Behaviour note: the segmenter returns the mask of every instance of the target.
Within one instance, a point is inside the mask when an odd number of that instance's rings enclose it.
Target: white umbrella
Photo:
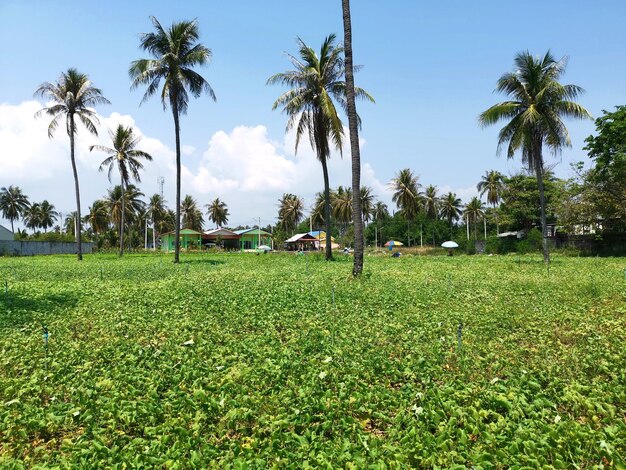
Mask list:
[[[459,245],[456,242],[452,241],[445,241],[441,246],[445,248],[458,248]]]
[[[257,248],[257,250],[266,251],[272,251],[272,248],[267,245],[259,245]]]

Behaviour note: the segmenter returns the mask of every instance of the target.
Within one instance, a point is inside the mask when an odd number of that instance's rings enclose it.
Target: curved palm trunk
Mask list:
[[[124,249],[123,246],[124,236],[125,214],[125,185],[123,179],[121,183],[122,195],[121,215],[120,224],[120,228],[119,232],[120,238],[120,247],[119,256],[122,257]]]
[[[71,161],[74,179],[77,211],[76,229],[77,255],[77,259],[82,262],[82,255],[81,232],[82,232],[81,219],[80,200],[79,183],[75,159],[74,123],[74,117],[72,113],[70,116],[70,127],[71,131],[69,136],[70,138],[70,151]]]
[[[172,107],[174,119],[175,127],[176,162],[176,209],[175,232],[175,248],[174,263],[179,263],[180,249],[180,201],[181,179],[181,164],[180,141],[180,132],[178,106],[176,104],[175,96],[172,100],[174,103]]]
[[[548,265],[550,264],[550,259],[547,240],[547,231],[545,209],[545,198],[543,178],[543,160],[540,150],[538,153],[538,158],[535,159],[536,163],[535,168],[539,192],[540,198],[540,211],[542,231],[542,248],[544,263]]]
[[[364,241],[362,211],[360,193],[360,151],[358,139],[358,125],[354,91],[353,61],[352,52],[351,18],[349,0],[342,0],[342,5],[344,33],[345,70],[347,94],[347,110],[349,126],[352,167],[352,182],[353,204],[352,204],[354,228],[354,260],[352,272],[353,276],[358,276],[363,271]]]
[[[330,212],[330,195],[329,178],[327,165],[326,158],[320,158],[321,163],[322,165],[324,181],[324,207],[325,221],[326,239],[325,256],[326,260],[332,260],[332,253],[331,236],[330,232],[331,228]]]

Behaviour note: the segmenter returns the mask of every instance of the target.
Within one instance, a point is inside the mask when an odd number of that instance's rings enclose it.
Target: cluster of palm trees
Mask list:
[[[26,227],[33,230],[42,229],[46,232],[48,228],[53,227],[59,217],[59,213],[55,211],[55,207],[46,200],[39,203],[30,203],[28,196],[25,195],[19,187],[10,185],[9,187],[2,187],[0,191],[0,210],[4,218],[10,221],[11,225],[11,230],[14,231],[14,222],[21,219]]]
[[[298,38],[298,54],[288,56],[293,68],[270,77],[266,83],[283,85],[290,88],[274,102],[273,109],[281,108],[288,117],[287,130],[296,130],[296,152],[303,136],[307,137],[321,164],[324,184],[323,205],[316,205],[318,216],[330,234],[332,216],[347,221],[350,199],[360,262],[355,259],[354,274],[362,270],[362,225],[369,210],[360,206],[364,198],[352,198],[351,193],[360,190],[360,158],[358,144],[359,117],[356,112],[355,98],[375,101],[366,91],[354,85],[352,57],[350,8],[348,0],[342,0],[345,48],[335,44],[335,35],[326,36],[318,53]],[[544,190],[543,185],[544,170],[543,150],[544,146],[556,153],[571,143],[561,117],[590,118],[588,111],[573,101],[583,91],[579,86],[559,84],[558,80],[565,70],[567,59],[556,60],[549,52],[540,58],[524,52],[515,57],[515,72],[504,74],[498,81],[496,90],[510,96],[510,100],[494,105],[479,116],[480,125],[487,126],[502,120],[508,121],[499,133],[498,148],[506,146],[509,159],[520,150],[523,163],[536,174],[541,203],[541,223],[544,235],[544,258],[548,263]],[[179,262],[179,235],[181,219],[187,226],[202,225],[202,215],[192,197],[181,202],[181,182],[180,116],[186,113],[190,98],[207,94],[215,101],[215,94],[207,81],[193,69],[209,63],[212,51],[200,43],[197,21],[180,21],[166,29],[152,16],[154,31],[141,35],[140,47],[152,57],[133,61],[130,66],[131,88],[146,87],[142,102],[158,94],[165,109],[168,105],[173,115],[176,147],[175,262]],[[70,154],[75,184],[78,258],[82,259],[80,242],[81,218],[79,183],[75,160],[75,136],[79,123],[96,136],[98,121],[93,106],[109,103],[100,90],[93,86],[86,75],[70,68],[54,83],[43,83],[35,93],[53,104],[37,113],[52,117],[47,133],[51,137],[63,120],[70,140]],[[394,191],[393,200],[407,221],[407,228],[421,210],[430,218],[443,217],[452,225],[461,215],[460,202],[452,192],[439,198],[435,187],[429,186],[421,194],[414,174],[405,168],[391,182]],[[342,109],[348,117],[352,159],[352,188],[339,188],[331,195],[327,163],[332,147],[342,153],[344,138],[344,127],[337,110]],[[124,207],[129,175],[139,181],[140,158],[150,160],[149,155],[129,145],[127,149],[136,157],[132,164],[127,151],[125,167],[117,143],[118,132],[127,134],[126,144],[134,143],[132,129],[120,127],[113,136],[113,148],[93,147],[108,153],[109,176],[116,162],[121,176],[121,203]],[[292,227],[300,209],[291,194],[285,201],[288,206],[278,217],[284,227]],[[465,215],[475,223],[485,209],[476,197],[465,207]],[[326,237],[326,258],[332,258],[330,237]],[[120,240],[123,236],[125,210],[121,209]],[[228,216],[223,214],[213,218],[219,226]],[[495,204],[488,194],[489,204]]]

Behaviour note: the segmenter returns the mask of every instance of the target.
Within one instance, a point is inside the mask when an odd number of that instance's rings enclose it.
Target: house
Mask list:
[[[225,249],[235,250],[239,250],[241,236],[237,233],[224,228],[218,228],[206,231],[202,235],[202,242],[206,247],[219,246]]]
[[[189,249],[200,248],[202,243],[202,233],[188,228],[180,229],[180,247],[184,249]],[[168,252],[175,249],[175,232],[173,231],[161,235],[161,250]]]
[[[233,233],[240,235],[240,248],[243,250],[253,250],[262,245],[273,247],[272,235],[266,231],[256,228],[249,229],[237,230]]]
[[[293,236],[288,239],[284,242],[286,249],[290,251],[311,251],[316,250],[316,242],[319,242],[319,240],[313,236],[308,233],[301,233]]]
[[[312,231],[308,233],[317,239],[316,245],[316,249],[320,250],[324,250],[326,245],[326,232],[319,230],[317,231]],[[339,245],[331,235],[331,249],[339,249]]]
[[[1,225],[0,226],[0,241],[13,241],[14,239],[14,234],[8,229]]]

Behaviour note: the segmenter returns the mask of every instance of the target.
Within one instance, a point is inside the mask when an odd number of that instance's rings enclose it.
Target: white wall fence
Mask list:
[[[73,242],[58,242],[36,241],[23,241],[15,240],[13,241],[0,241],[0,256],[21,256],[42,255],[65,254],[77,254],[77,243]],[[87,254],[92,253],[93,246],[93,242],[82,242],[82,253]]]

